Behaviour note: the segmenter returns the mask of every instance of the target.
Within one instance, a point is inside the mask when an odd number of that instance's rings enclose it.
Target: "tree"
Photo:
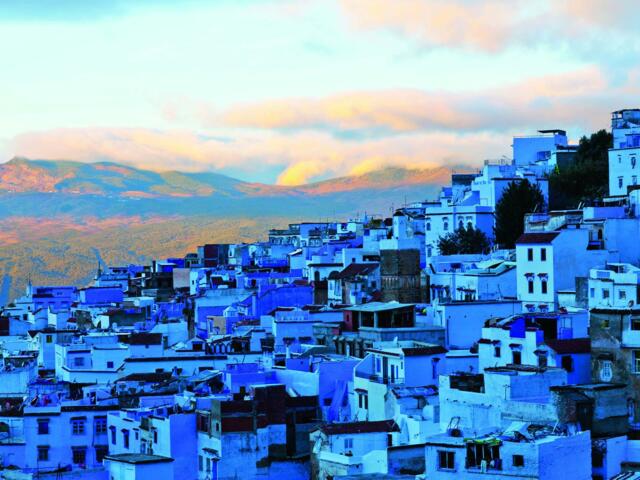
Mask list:
[[[472,226],[468,225],[467,227],[461,226],[453,232],[447,234],[439,238],[438,243],[438,249],[441,255],[465,254],[486,253],[490,247],[490,240],[483,231]]]
[[[580,141],[572,164],[555,170],[549,177],[549,184],[550,208],[554,210],[577,208],[580,203],[593,201],[608,194],[608,150],[612,145],[612,134],[603,129],[589,136],[583,136]]]
[[[496,205],[495,214],[495,225],[494,230],[495,242],[504,248],[514,248],[516,239],[524,232],[524,218],[525,214],[543,210],[545,206],[544,196],[540,188],[537,184],[532,184],[527,180],[510,182]]]

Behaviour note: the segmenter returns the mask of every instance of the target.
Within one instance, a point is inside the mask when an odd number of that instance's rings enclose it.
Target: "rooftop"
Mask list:
[[[124,454],[120,454],[106,455],[105,458],[107,460],[114,461],[131,464],[142,464],[163,463],[172,462],[175,460],[173,458],[156,455],[139,454],[129,453]]]

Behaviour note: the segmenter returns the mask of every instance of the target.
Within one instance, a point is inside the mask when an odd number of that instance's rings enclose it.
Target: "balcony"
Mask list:
[[[404,378],[386,377],[381,375],[364,372],[355,371],[355,375],[356,377],[365,379],[375,383],[383,384],[388,385],[404,385]]]

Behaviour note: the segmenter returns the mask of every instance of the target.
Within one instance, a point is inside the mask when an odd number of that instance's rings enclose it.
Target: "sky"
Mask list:
[[[640,11],[633,0],[249,0],[4,0],[0,1],[0,161],[21,155],[27,158],[117,162],[154,170],[217,171],[246,180],[293,185],[348,174],[359,174],[387,166],[468,168],[480,166],[484,160],[511,156],[511,137],[551,128],[567,129],[571,140],[608,126],[611,110],[640,107]]]

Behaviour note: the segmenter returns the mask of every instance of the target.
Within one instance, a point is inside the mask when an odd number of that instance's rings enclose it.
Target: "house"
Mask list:
[[[96,470],[103,470],[102,461],[108,452],[107,417],[109,412],[118,410],[118,404],[102,405],[68,402],[58,400],[54,394],[35,399],[35,405],[24,406],[25,464],[20,466],[24,472],[37,472],[54,471],[62,466],[89,473]]]
[[[328,299],[329,303],[356,305],[364,303],[374,298],[380,287],[380,269],[378,263],[352,263],[339,272],[332,272],[328,278]]]
[[[187,412],[177,411],[172,404],[167,406],[112,412],[108,416],[109,442],[109,455],[157,455],[172,460],[174,469],[172,479],[177,480],[190,480],[197,477],[197,465],[194,460],[197,454],[196,429],[196,416],[194,412]]]
[[[598,244],[592,244],[590,230],[581,228],[572,228],[558,231],[526,233],[522,234],[516,242],[517,286],[518,298],[522,303],[523,311],[555,311],[558,307],[558,291],[575,288],[576,277],[588,277],[590,269],[607,261],[609,253]]]
[[[640,297],[640,268],[629,264],[621,263],[608,263],[604,267],[591,269],[589,273],[588,286],[588,306],[590,309],[597,308],[614,308],[623,309],[631,307],[639,303]]]
[[[628,189],[638,185],[638,171],[640,167],[637,163],[640,156],[640,109],[626,109],[612,113],[611,123],[613,138],[613,147],[609,149],[608,157],[609,165],[609,195],[613,197],[628,195]]]
[[[516,287],[516,264],[511,255],[504,254],[505,259],[493,253],[491,256],[479,255],[460,255],[438,256],[431,257],[427,266],[429,298],[432,302],[436,301],[440,303],[452,301],[503,300],[515,299],[517,294]]]
[[[315,323],[313,327],[314,335],[318,344],[330,346],[336,353],[363,358],[367,348],[372,348],[375,342],[398,340],[412,340],[440,345],[444,345],[444,328],[426,324],[416,325],[415,305],[395,302],[372,302],[360,305],[342,308],[342,321],[333,320],[320,323]]]
[[[311,433],[312,453],[312,479],[317,480],[327,480],[344,475],[351,475],[355,474],[368,475],[387,472],[387,448],[393,444],[393,437],[400,430],[393,420],[326,424]]]
[[[562,367],[567,373],[568,383],[588,383],[591,379],[591,344],[588,334],[588,315],[583,311],[540,314],[526,313],[505,318],[488,320],[482,331],[482,338],[478,341],[479,366],[481,371],[489,367],[513,365],[526,365],[543,368],[550,367]]]
[[[597,382],[625,384],[628,400],[629,419],[631,424],[639,424],[640,418],[640,308],[636,305],[626,308],[595,308],[590,311],[590,334],[592,341],[592,381]]]
[[[392,419],[395,413],[390,402],[390,392],[393,387],[430,387],[438,384],[440,373],[446,372],[445,359],[446,349],[440,346],[413,341],[383,342],[375,343],[373,348],[367,349],[367,355],[354,369],[353,392],[350,399],[353,404],[354,419],[361,421],[374,421]]]
[[[495,479],[527,478],[544,480],[549,479],[570,479],[591,480],[591,464],[584,460],[590,458],[591,445],[589,432],[574,432],[548,425],[522,422],[515,422],[505,429],[477,435],[461,435],[455,430],[432,437],[427,440],[425,448],[426,475],[430,479],[472,479],[485,477]]]
[[[174,479],[174,470],[173,459],[157,455],[141,454],[116,454],[105,456],[105,464],[108,470],[110,478],[114,480],[144,480],[152,478]]]
[[[254,385],[250,391],[243,392],[230,398],[213,398],[196,410],[196,422],[198,449],[198,478],[232,479],[242,477],[250,478],[262,475],[271,476],[292,475],[296,478],[309,477],[308,465],[298,459],[309,453],[309,432],[315,424],[317,416],[317,397],[290,397],[283,384]]]

